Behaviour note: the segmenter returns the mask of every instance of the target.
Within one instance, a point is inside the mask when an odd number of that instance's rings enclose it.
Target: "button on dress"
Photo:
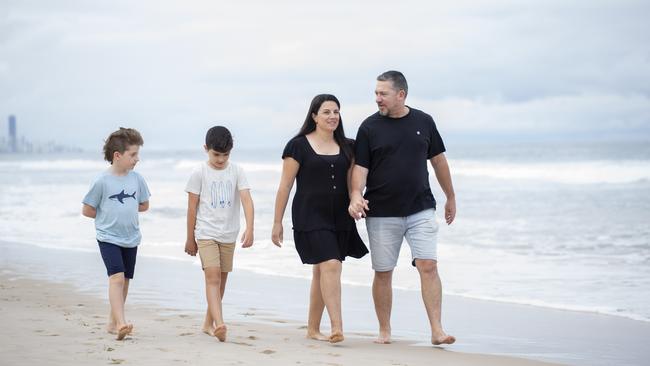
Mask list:
[[[369,252],[360,237],[354,221],[348,213],[349,200],[347,186],[347,172],[351,163],[350,159],[346,157],[342,150],[336,155],[320,155],[315,152],[305,136],[298,136],[288,142],[282,155],[283,159],[289,157],[295,159],[300,165],[296,178],[296,190],[292,204],[292,220],[295,246],[303,263],[308,264],[315,264],[332,259],[345,260],[346,256],[360,258]]]

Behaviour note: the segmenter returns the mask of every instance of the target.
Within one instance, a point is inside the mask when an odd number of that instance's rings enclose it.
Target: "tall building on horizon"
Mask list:
[[[8,119],[9,137],[9,152],[14,153],[18,152],[17,151],[17,134],[16,117],[13,115],[9,115]]]

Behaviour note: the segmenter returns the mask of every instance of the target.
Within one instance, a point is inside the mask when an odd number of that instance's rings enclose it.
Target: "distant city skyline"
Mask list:
[[[18,134],[18,123],[15,115],[9,115],[7,118],[7,135],[6,137],[0,134],[0,153],[14,154],[31,153],[42,153],[65,152],[80,152],[81,148],[68,146],[58,143],[53,138],[45,142],[29,140],[26,136]]]
[[[298,131],[313,95],[330,92],[340,97],[345,131],[352,138],[363,119],[376,111],[373,94],[376,75],[391,68],[405,73],[410,89],[406,104],[432,114],[445,140],[468,142],[558,140],[650,139],[650,44],[646,38],[650,31],[650,3],[642,1],[542,1],[522,2],[499,0],[491,2],[355,1],[333,0],[324,5],[291,0],[270,3],[261,1],[225,3],[201,0],[187,4],[165,2],[117,0],[108,4],[70,0],[62,2],[11,2],[0,11],[0,86],[0,116],[14,114],[19,117],[20,133],[36,141],[55,140],[67,145],[96,150],[109,133],[121,126],[136,128],[142,132],[147,149],[183,149],[201,146],[206,129],[217,123],[230,127],[238,147],[279,147]]]

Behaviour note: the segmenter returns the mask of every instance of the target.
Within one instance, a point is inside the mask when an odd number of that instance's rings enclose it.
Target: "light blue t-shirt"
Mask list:
[[[116,176],[107,171],[101,174],[93,183],[89,191],[83,199],[84,204],[94,207],[97,211],[95,222],[97,240],[128,248],[136,247],[140,243],[141,235],[139,228],[138,213],[139,204],[149,201],[150,193],[144,178],[139,174],[131,170],[126,176]]]

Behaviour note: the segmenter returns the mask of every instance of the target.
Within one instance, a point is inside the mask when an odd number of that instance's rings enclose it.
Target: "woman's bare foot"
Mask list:
[[[202,330],[202,332],[210,336],[214,336],[214,328],[210,327],[203,327]]]
[[[340,332],[333,332],[328,339],[329,342],[332,343],[338,343],[343,341],[344,339],[344,337],[342,333]]]
[[[432,336],[431,342],[433,345],[452,344],[456,341],[455,337],[443,333],[441,334],[436,336]]]
[[[214,331],[214,336],[221,342],[225,342],[226,338],[227,328],[225,324],[220,324],[222,325],[217,326]]]
[[[117,335],[116,339],[119,340],[123,340],[127,335],[131,333],[133,329],[133,325],[131,324],[129,324],[120,326],[117,331]]]
[[[387,331],[381,330],[380,329],[378,338],[374,341],[374,343],[381,344],[390,344],[391,342],[391,334],[390,330],[385,330]]]
[[[306,338],[321,341],[328,341],[329,339],[329,337],[323,334],[318,330],[312,331],[313,330],[308,330],[306,337]]]

